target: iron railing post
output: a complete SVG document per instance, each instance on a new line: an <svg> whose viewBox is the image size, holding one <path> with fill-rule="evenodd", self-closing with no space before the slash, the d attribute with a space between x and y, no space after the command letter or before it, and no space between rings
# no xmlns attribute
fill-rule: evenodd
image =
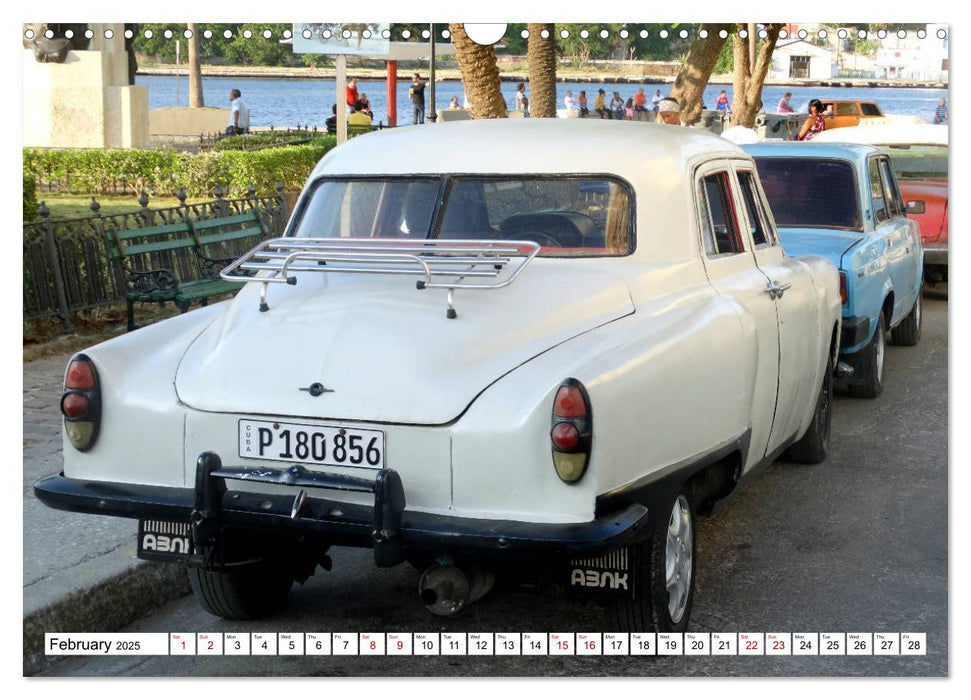
<svg viewBox="0 0 971 700"><path fill-rule="evenodd" d="M65 333L73 333L62 273L59 254L57 249L53 225L50 218L50 211L43 200L39 207L44 233L45 245L48 250L49 261L51 266L58 303L58 307L62 322L62 326Z"/></svg>

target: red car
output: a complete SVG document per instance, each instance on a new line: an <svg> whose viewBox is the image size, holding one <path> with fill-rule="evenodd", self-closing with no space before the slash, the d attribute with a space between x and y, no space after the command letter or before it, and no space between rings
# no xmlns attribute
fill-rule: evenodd
<svg viewBox="0 0 971 700"><path fill-rule="evenodd" d="M924 281L929 284L948 282L948 127L944 125L914 124L889 124L881 125L849 127L826 131L814 137L814 141L846 142L872 144L885 149L890 155L902 197L907 205L907 216L920 224L924 251Z"/></svg>

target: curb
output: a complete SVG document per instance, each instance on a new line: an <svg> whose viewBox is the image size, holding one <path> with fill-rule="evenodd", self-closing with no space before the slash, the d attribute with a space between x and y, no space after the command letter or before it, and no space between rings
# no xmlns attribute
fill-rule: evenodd
<svg viewBox="0 0 971 700"><path fill-rule="evenodd" d="M47 656L44 651L45 633L52 631L67 633L109 633L120 629L168 602L188 595L191 589L184 567L177 564L138 561L125 571L87 589L75 591L53 604L46 606L24 618L23 623L24 645L23 676L32 676L41 672L50 664L67 657Z"/></svg>

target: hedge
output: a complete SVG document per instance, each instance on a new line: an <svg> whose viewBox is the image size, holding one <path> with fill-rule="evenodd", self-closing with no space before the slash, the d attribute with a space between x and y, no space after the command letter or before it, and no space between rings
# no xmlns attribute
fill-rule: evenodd
<svg viewBox="0 0 971 700"><path fill-rule="evenodd" d="M25 169L23 175L23 221L31 221L35 220L39 217L38 208L38 203L36 197L36 181L34 172Z"/></svg>
<svg viewBox="0 0 971 700"><path fill-rule="evenodd" d="M136 191L145 191L154 196L169 196L183 187L189 197L208 197L217 184L229 188L229 196L244 196L251 185L256 187L258 195L268 196L274 194L276 181L282 181L286 190L300 190L319 159L337 144L334 136L321 136L309 144L265 149L254 151L214 151L195 154L164 150L82 150L24 149L23 163L25 184L29 175L54 184L65 193L98 195L115 191L119 182Z"/></svg>

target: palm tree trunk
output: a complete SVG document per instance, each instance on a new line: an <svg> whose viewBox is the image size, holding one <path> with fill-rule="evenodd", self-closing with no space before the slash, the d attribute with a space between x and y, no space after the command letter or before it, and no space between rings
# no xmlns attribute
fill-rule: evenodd
<svg viewBox="0 0 971 700"><path fill-rule="evenodd" d="M719 36L720 31L731 31L732 24L702 24L690 47L685 61L677 75L670 95L679 103L681 122L686 125L694 124L701 118L703 93L726 39ZM701 30L707 30L707 36L702 39L700 35Z"/></svg>
<svg viewBox="0 0 971 700"><path fill-rule="evenodd" d="M189 107L203 107L204 103L198 37L198 25L190 22L187 27L191 33L187 40L188 46L189 97Z"/></svg>
<svg viewBox="0 0 971 700"><path fill-rule="evenodd" d="M529 33L527 51L530 91L530 117L556 117L556 62L554 24L526 24ZM544 29L548 33L545 39L541 36Z"/></svg>
<svg viewBox="0 0 971 700"><path fill-rule="evenodd" d="M471 115L473 119L506 117L506 104L501 94L499 72L493 45L479 45L467 36L462 23L454 23L449 26L465 89L471 108Z"/></svg>
<svg viewBox="0 0 971 700"><path fill-rule="evenodd" d="M771 57L778 39L782 24L770 24L765 26L767 35L759 47L754 66L749 62L757 37L751 33L744 40L735 33L733 40L734 71L733 76L733 102L731 120L733 124L753 128L756 116L762 108L761 94L764 81L771 63Z"/></svg>

